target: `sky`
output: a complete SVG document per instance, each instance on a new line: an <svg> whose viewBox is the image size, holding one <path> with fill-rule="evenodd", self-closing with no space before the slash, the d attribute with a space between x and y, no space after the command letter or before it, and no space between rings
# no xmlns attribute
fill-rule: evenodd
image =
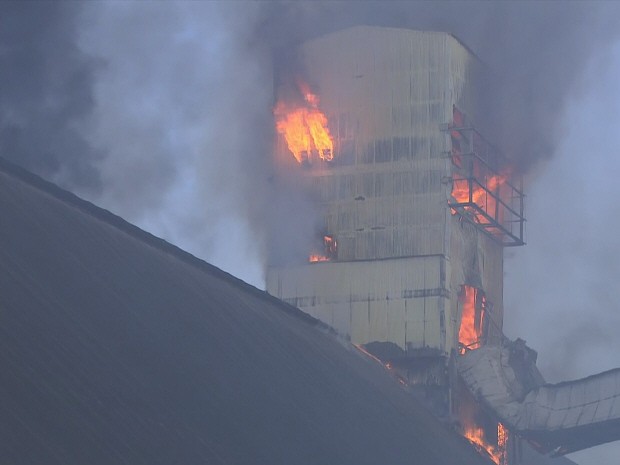
<svg viewBox="0 0 620 465"><path fill-rule="evenodd" d="M489 127L526 177L527 246L505 250L505 332L511 337L523 337L539 354L539 367L550 382L579 377L620 366L618 324L620 288L613 283L620 270L616 201L620 114L620 35L617 26L620 10L614 3L544 2L394 2L388 4L371 2L2 2L0 15L0 154L263 289L265 263L276 247L294 250L312 228L312 206L293 186L279 182L269 161L273 137L272 90L275 74L296 71L295 45L305 39L358 23L450 31L462 38L495 73L488 97L494 111ZM573 455L583 465L614 462L620 454L620 445L612 444Z"/></svg>
<svg viewBox="0 0 620 465"><path fill-rule="evenodd" d="M620 260L618 182L620 167L618 152L620 141L620 43L616 43L607 62L592 63L584 72L590 87L570 99L562 121L564 135L558 149L558 154L530 175L526 203L527 230L525 247L505 251L505 332L511 337L522 337L539 352L538 365L548 381L553 382L579 378L620 366L620 285ZM620 445L616 442L569 455L571 459L583 465L616 463L620 454Z"/></svg>

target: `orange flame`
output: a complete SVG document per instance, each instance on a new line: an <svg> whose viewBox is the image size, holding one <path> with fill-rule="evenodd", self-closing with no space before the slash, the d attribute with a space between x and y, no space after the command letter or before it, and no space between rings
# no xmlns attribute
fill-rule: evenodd
<svg viewBox="0 0 620 465"><path fill-rule="evenodd" d="M309 257L309 262L313 263L320 262L330 261L331 259L328 257L324 255L314 254L310 254Z"/></svg>
<svg viewBox="0 0 620 465"><path fill-rule="evenodd" d="M506 446L507 432L504 426L500 423L498 423L498 443L497 447L490 444L485 440L483 429L476 426L468 427L464 432L464 437L474 444L479 451L485 451L497 465L505 465L506 461Z"/></svg>
<svg viewBox="0 0 620 465"><path fill-rule="evenodd" d="M463 294L461 298L462 305L461 320L458 337L459 343L466 348L477 348L480 344L480 339L482 332L482 314L477 320L476 316L476 307L475 303L476 299L476 289L469 286L463 286Z"/></svg>
<svg viewBox="0 0 620 465"><path fill-rule="evenodd" d="M329 130L327 117L319 109L319 99L317 95L312 93L306 84L301 82L297 84L304 98L304 104L294 104L278 101L273 111L276 118L276 130L284 136L288 148L292 153L297 161L301 163L306 160L310 162L314 153L322 160L329 161L333 160L333 140Z"/></svg>
<svg viewBox="0 0 620 465"><path fill-rule="evenodd" d="M479 207L491 217L496 218L497 199L500 195L499 191L501 187L509 178L509 174L491 176L486 182L486 186L483 187L474 182L464 178L455 178L453 181L452 197L459 203L470 203L470 185L471 187L471 202L475 204ZM471 209L477 222L484 224L488 224L489 220L483 215L476 211ZM452 214L458 213L453 207Z"/></svg>
<svg viewBox="0 0 620 465"><path fill-rule="evenodd" d="M326 235L323 238L324 250L324 254L311 254L309 257L309 262L313 263L316 262L321 262L330 261L336 257L337 249L337 242L332 236Z"/></svg>
<svg viewBox="0 0 620 465"><path fill-rule="evenodd" d="M508 431L502 423L498 423L498 431L497 429L498 441L497 450L500 455L500 459L498 465L507 465L508 461L507 453Z"/></svg>

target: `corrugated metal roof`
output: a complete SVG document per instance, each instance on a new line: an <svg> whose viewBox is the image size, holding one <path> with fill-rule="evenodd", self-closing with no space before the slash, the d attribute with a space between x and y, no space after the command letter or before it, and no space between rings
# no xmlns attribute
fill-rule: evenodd
<svg viewBox="0 0 620 465"><path fill-rule="evenodd" d="M457 434L448 431L388 375L382 366L364 357L301 312L84 201L0 160L0 462L15 464L216 464L412 464L487 464Z"/></svg>

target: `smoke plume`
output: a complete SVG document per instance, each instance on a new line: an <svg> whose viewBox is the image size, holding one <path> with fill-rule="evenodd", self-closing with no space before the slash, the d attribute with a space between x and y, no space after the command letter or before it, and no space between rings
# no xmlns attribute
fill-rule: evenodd
<svg viewBox="0 0 620 465"><path fill-rule="evenodd" d="M491 77L485 85L487 115L485 136L504 151L527 174L542 160L559 161L568 144L581 145L573 138L567 139L567 106L588 93L596 73L583 71L605 62L619 31L620 6L612 2L310 2L0 2L0 155L76 192L261 287L266 259L281 260L303 253L314 232L316 215L293 175L284 181L272 167L273 118L272 113L274 82L300 71L295 48L306 40L353 25L371 25L451 32L468 45L491 70ZM602 265L611 255L603 248L594 250L599 258L566 239L555 255L576 257L564 264L588 275L566 279L596 281L596 275L616 268ZM590 320L580 334L566 319L564 332L596 339L600 328ZM518 289L528 290L528 268L541 262L523 260ZM541 304L534 297L514 300L526 306ZM548 235L565 236L565 230L549 230ZM549 191L541 188L534 192L542 199ZM568 345L553 349L567 355ZM586 306L589 301L582 293L578 297ZM611 232L618 226L606 223Z"/></svg>
<svg viewBox="0 0 620 465"><path fill-rule="evenodd" d="M488 127L486 136L503 150L525 172L539 160L553 156L561 130L558 125L568 96L578 89L583 70L589 61L606 53L618 32L615 23L620 13L620 7L609 3L503 2L446 2L356 2L287 2L265 5L255 33L256 41L266 41L274 57L276 70L285 74L297 67L295 49L304 40L355 25L371 25L451 32L466 43L490 69L491 75L485 86L489 119L481 122Z"/></svg>
<svg viewBox="0 0 620 465"><path fill-rule="evenodd" d="M100 174L94 164L105 155L89 143L81 130L81 120L92 112L95 104L92 91L92 84L99 63L96 59L83 53L77 46L78 24L77 19L78 5L74 3L57 3L3 2L0 7L0 155L16 162L33 171L44 174L68 186L84 188L97 193L102 187Z"/></svg>
<svg viewBox="0 0 620 465"><path fill-rule="evenodd" d="M1 7L1 68L3 92L0 97L0 154L177 241L203 255L230 257L230 247L219 242L229 234L217 232L226 225L237 224L242 230L243 253L261 262L288 248L293 255L313 224L311 206L287 184L277 181L270 165L273 138L272 107L274 80L299 72L295 49L304 40L358 24L450 31L471 47L493 72L488 89L488 138L503 149L523 170L555 154L566 97L579 88L582 70L589 61L604 54L618 31L613 21L618 9L614 4L470 2L372 2L156 3L4 3ZM285 238L300 238L285 246Z"/></svg>

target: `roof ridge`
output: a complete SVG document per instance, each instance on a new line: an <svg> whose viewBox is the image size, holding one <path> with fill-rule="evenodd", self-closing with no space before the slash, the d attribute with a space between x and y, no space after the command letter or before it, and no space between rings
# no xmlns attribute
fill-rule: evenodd
<svg viewBox="0 0 620 465"><path fill-rule="evenodd" d="M286 312L310 324L335 332L331 327L297 308L221 269L167 241L133 224L108 210L94 204L26 169L0 156L0 171L16 178L34 188L44 192L62 202L69 205L94 218L101 221L162 252L170 254L183 262L195 267L213 276L228 281L249 293L272 302Z"/></svg>

